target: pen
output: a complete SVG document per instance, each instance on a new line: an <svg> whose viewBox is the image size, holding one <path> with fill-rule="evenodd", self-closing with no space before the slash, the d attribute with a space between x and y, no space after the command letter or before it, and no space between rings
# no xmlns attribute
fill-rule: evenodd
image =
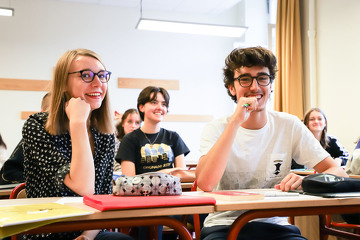
<svg viewBox="0 0 360 240"><path fill-rule="evenodd" d="M298 192L290 192L274 191L259 191L255 193L263 194L265 198L266 197L291 197L298 196L301 194Z"/></svg>
<svg viewBox="0 0 360 240"><path fill-rule="evenodd" d="M245 108L250 106L250 104L246 103L242 105L242 107L246 107Z"/></svg>
<svg viewBox="0 0 360 240"><path fill-rule="evenodd" d="M295 192L265 192L264 195L264 197L286 197L299 196L299 193Z"/></svg>

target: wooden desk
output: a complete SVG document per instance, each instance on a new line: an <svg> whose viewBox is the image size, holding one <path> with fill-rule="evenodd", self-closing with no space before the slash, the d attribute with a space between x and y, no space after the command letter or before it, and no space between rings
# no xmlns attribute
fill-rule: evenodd
<svg viewBox="0 0 360 240"><path fill-rule="evenodd" d="M193 163L188 162L187 164L186 162L186 166L188 169L189 170L193 168L196 168L198 163L197 162L193 162Z"/></svg>
<svg viewBox="0 0 360 240"><path fill-rule="evenodd" d="M12 191L16 186L20 184L21 183L14 183L16 184L12 184L0 185L0 199L8 199Z"/></svg>
<svg viewBox="0 0 360 240"><path fill-rule="evenodd" d="M210 213L214 211L214 205L189 206L139 209L124 210L104 211L102 212L88 206L79 201L79 198L65 198L71 200L64 204L87 210L94 211L94 213L89 215L64 219L58 222L24 232L30 234L40 233L61 232L95 229L140 226L163 225L174 229L181 237L181 239L192 239L191 235L183 224L179 221L173 218L169 217L169 215L180 215ZM34 204L39 203L51 203L59 201L61 198L29 198L27 199L0 200L1 206L12 205Z"/></svg>
<svg viewBox="0 0 360 240"><path fill-rule="evenodd" d="M181 184L182 190L183 192L187 192L191 191L191 189L193 182L182 182Z"/></svg>
<svg viewBox="0 0 360 240"><path fill-rule="evenodd" d="M306 176L311 175L315 173L314 170L291 170L291 172L302 176ZM349 177L354 178L360 178L360 175L349 175Z"/></svg>
<svg viewBox="0 0 360 240"><path fill-rule="evenodd" d="M12 188L10 189L0 189L0 199L8 199L10 195L12 190L14 189Z"/></svg>
<svg viewBox="0 0 360 240"><path fill-rule="evenodd" d="M236 239L239 232L244 225L251 220L258 218L265 218L277 216L305 216L314 215L335 214L360 212L360 198L324 198L301 194L297 196L275 197L266 197L262 200L242 201L233 202L231 201L217 201L215 207L215 211L249 210L247 212L238 217L230 229L228 239ZM320 218L320 230L323 234L324 237L327 233L324 232L325 224ZM247 189L241 191L256 192L263 192L265 189ZM202 192L191 192L185 194L202 194ZM271 189L270 191L276 191Z"/></svg>

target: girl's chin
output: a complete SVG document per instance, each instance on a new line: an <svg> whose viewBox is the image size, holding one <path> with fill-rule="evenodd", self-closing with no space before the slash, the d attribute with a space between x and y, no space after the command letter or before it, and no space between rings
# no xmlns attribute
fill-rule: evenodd
<svg viewBox="0 0 360 240"><path fill-rule="evenodd" d="M91 105L91 109L92 111L100 108L101 106L101 104L97 104L95 105Z"/></svg>

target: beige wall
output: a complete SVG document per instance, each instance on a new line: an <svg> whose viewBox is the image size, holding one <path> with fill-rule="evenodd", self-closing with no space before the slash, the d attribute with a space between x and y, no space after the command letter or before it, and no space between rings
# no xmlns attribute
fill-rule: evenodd
<svg viewBox="0 0 360 240"><path fill-rule="evenodd" d="M317 106L323 109L326 114L328 122L328 132L336 136L348 151L352 153L355 146L354 142L360 135L360 108L357 104L360 86L360 81L358 80L360 48L358 45L360 42L360 32L359 28L360 18L360 1L356 0L300 0L303 8L302 18L304 34L303 38L304 46L305 86L307 99L305 102L307 109L314 106L309 104L310 100L310 90L309 77L310 73L309 58L312 54L309 50L308 34L309 26L309 16L308 11L310 2L315 1L315 31L316 81L317 81L316 98Z"/></svg>
<svg viewBox="0 0 360 240"><path fill-rule="evenodd" d="M120 112L136 107L137 96L142 89L117 89L116 79L120 77L179 80L180 90L169 90L171 96L169 114L211 115L217 117L229 114L233 111L233 102L227 94L222 82L222 70L225 58L233 48L234 43L244 39L168 33L135 30L135 26L139 18L139 9L97 4L85 4L76 2L45 0L11 0L11 5L15 10L15 17L0 17L0 78L50 80L56 62L62 53L69 49L81 47L92 49L101 56L112 75L108 85L112 107ZM249 19L245 15L257 16L266 16L266 0L250 0L247 4L243 2L221 14L195 14L170 11L146 11L146 17L164 19L234 25L246 25L250 28L249 33L252 37L257 36L257 42L252 44L265 46L267 27L263 22L255 22L265 19L253 18ZM0 90L0 131L11 152L21 138L21 131L24 121L20 119L20 111L40 111L40 102L45 92L17 91ZM164 122L163 127L178 132L192 152L185 159L196 162L199 157L199 139L205 122ZM9 0L0 0L0 6L9 6ZM246 12L241 8L246 4Z"/></svg>

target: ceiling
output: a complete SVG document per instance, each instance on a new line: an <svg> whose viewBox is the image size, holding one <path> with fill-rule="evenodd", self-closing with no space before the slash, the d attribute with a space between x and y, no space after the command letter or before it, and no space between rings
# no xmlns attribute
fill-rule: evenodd
<svg viewBox="0 0 360 240"><path fill-rule="evenodd" d="M225 11L234 6L243 0L142 0L143 9L153 10L160 11L171 11L187 13L210 14L219 14ZM80 2L80 3L95 4L117 6L132 8L139 8L141 0L55 0L57 1Z"/></svg>

